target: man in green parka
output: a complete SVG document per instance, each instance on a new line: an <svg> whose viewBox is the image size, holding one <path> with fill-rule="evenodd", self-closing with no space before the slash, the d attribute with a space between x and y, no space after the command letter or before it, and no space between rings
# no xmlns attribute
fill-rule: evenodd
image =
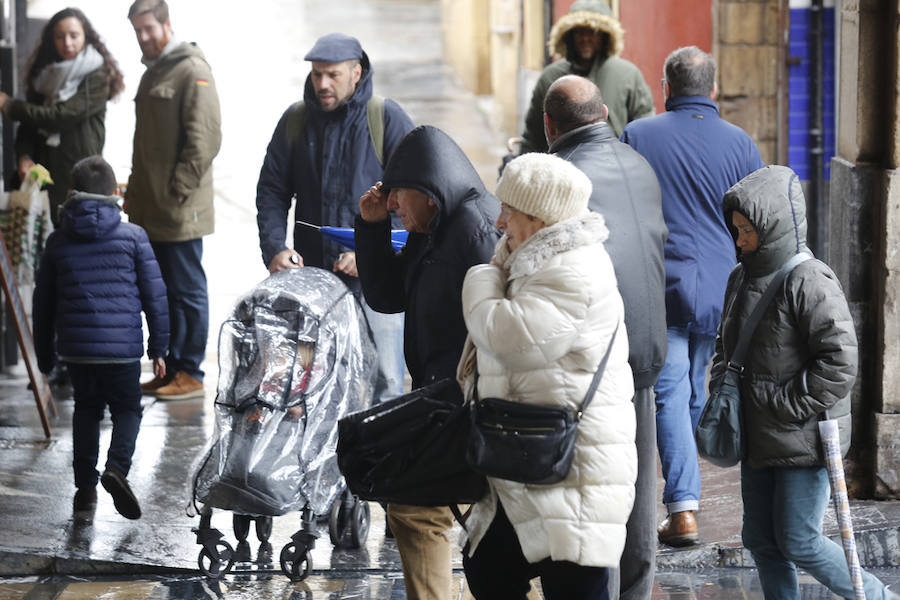
<svg viewBox="0 0 900 600"><path fill-rule="evenodd" d="M171 339L166 365L167 378L156 378L142 384L142 390L164 400L203 397L203 374L200 367L207 343L209 314L206 278L201 262L203 236L214 232L212 161L220 149L221 138L219 101L210 68L201 50L192 43L180 42L174 37L165 0L135 0L128 14L143 54L142 62L147 66L135 97L136 117L132 171L125 196L125 208L131 222L141 226L147 231L168 291Z"/></svg>
<svg viewBox="0 0 900 600"><path fill-rule="evenodd" d="M619 56L624 47L624 30L604 0L577 0L571 7L570 12L559 19L550 31L547 45L551 55L565 57L544 68L535 86L525 121L525 129L522 135L521 152L548 152L543 126L543 100L550 85L560 77L571 74L583 76L597 85L609 110L608 123L618 138L628 122L654 114L652 94L641 73L635 65Z"/></svg>

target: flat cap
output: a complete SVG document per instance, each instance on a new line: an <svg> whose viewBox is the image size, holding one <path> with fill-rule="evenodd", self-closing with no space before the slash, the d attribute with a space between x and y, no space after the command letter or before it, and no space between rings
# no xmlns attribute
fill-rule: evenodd
<svg viewBox="0 0 900 600"><path fill-rule="evenodd" d="M318 39L311 50L305 55L304 60L309 61L333 63L351 60L361 60L364 54L360 43L356 38L340 33L330 33Z"/></svg>

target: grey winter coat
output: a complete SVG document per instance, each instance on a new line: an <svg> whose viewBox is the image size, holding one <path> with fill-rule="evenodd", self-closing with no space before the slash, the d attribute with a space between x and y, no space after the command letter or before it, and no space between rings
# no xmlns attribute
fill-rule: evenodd
<svg viewBox="0 0 900 600"><path fill-rule="evenodd" d="M748 463L753 468L772 466L811 466L824 464L817 423L823 413L838 421L843 452L848 451L850 440L850 392L857 373L857 341L854 325L841 286L832 270L820 260L806 260L792 271L762 317L750 343L740 387ZM741 212L756 227L760 241L758 250L743 256L729 278L712 367L710 390L722 376L736 344L739 331L776 271L794 254L807 250L805 201L797 175L787 167L769 166L755 171L733 186L722 200L726 223L731 224L733 211Z"/></svg>
<svg viewBox="0 0 900 600"><path fill-rule="evenodd" d="M654 386L665 360L667 339L666 324L664 248L667 232L661 206L661 193L654 171L644 158L626 144L620 143L607 123L597 123L573 129L557 139L550 147L549 152L572 163L590 177L594 188L589 203L590 210L603 215L610 233L604 247L613 262L619 290L624 300L629 347L629 360L633 373L635 390Z"/></svg>

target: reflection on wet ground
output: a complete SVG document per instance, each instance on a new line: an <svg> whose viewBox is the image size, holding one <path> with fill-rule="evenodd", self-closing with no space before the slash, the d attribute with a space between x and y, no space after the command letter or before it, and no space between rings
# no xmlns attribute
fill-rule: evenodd
<svg viewBox="0 0 900 600"><path fill-rule="evenodd" d="M252 576L230 576L222 581L211 581L196 577L170 577L146 578L127 581L106 579L38 578L0 580L0 600L17 600L52 598L64 600L103 598L109 600L224 599L231 600L271 598L290 600L405 600L406 596L401 577L395 573L373 572L344 573L332 572L314 575L304 582L292 583L283 577L266 573ZM716 569L687 572L659 572L652 593L652 600L763 600L755 569ZM807 576L800 576L800 597L804 600L829 600L833 597L828 590ZM900 583L900 572L892 569L873 572L888 585ZM463 598L463 575L457 571L454 578L455 597Z"/></svg>

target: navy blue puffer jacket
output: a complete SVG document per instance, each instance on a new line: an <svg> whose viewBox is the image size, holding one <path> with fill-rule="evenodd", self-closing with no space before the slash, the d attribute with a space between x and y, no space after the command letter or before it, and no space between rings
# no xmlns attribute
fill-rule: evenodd
<svg viewBox="0 0 900 600"><path fill-rule="evenodd" d="M74 192L64 205L60 229L51 234L41 261L34 293L33 312L34 337L39 369L47 373L54 363L53 338L56 332L58 354L63 360L75 362L116 362L140 359L143 354L142 309L146 315L149 328L148 355L152 358L165 356L169 340L169 319L166 288L146 233L141 227L121 221L121 214L114 197L110 197Z"/></svg>

